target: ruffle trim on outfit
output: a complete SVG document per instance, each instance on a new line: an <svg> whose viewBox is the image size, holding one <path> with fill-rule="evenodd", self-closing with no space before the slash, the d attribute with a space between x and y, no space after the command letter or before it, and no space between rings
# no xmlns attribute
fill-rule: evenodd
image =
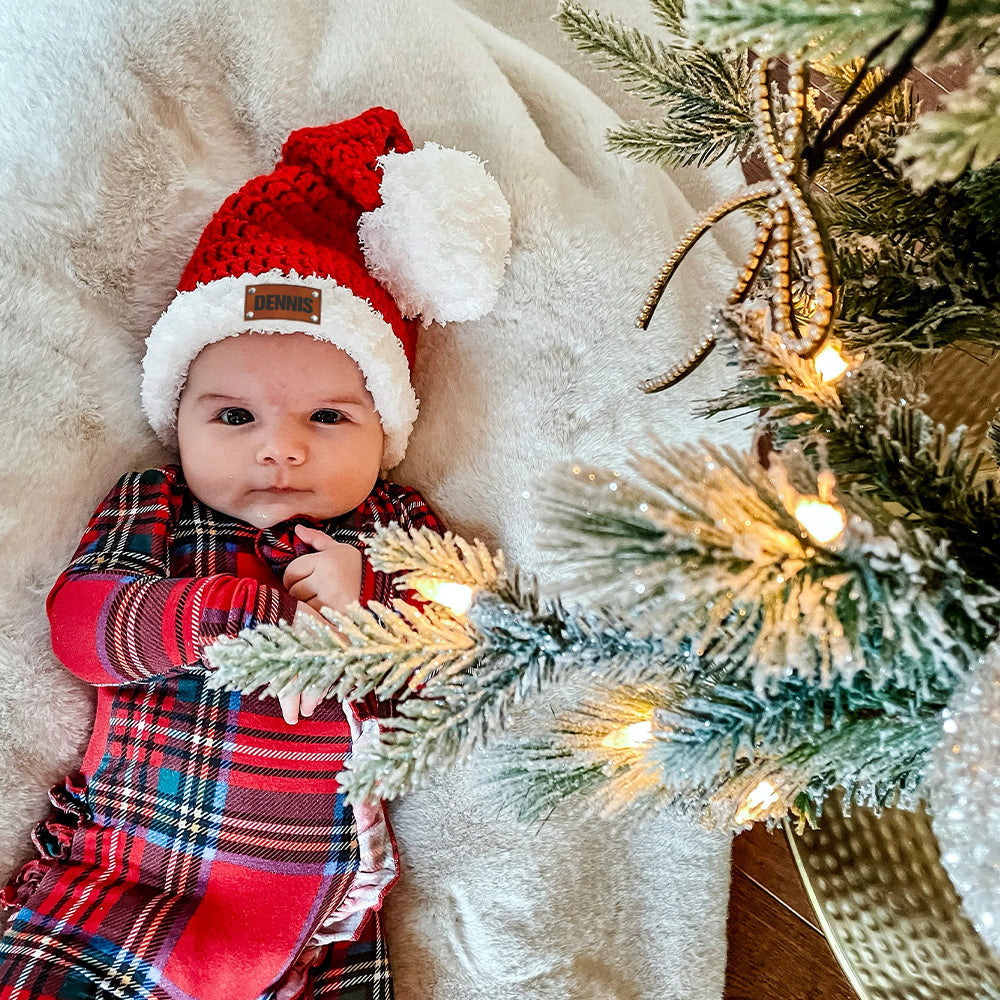
<svg viewBox="0 0 1000 1000"><path fill-rule="evenodd" d="M46 872L58 862L69 860L72 836L83 824L92 821L93 814L86 800L87 785L83 774L75 772L49 789L48 797L54 808L48 817L37 824L32 831L31 838L39 856L25 863L0 891L0 909L13 910L25 905Z"/></svg>
<svg viewBox="0 0 1000 1000"><path fill-rule="evenodd" d="M306 1000L310 970L322 964L332 943L358 941L367 923L382 906L387 894L398 878L399 872L397 850L383 802L367 801L354 805L353 812L358 837L359 867L353 884L338 903L325 914L283 977L272 987L274 1000ZM341 703L352 732L352 756L363 752L378 739L378 721L374 718L361 718L356 703L345 701Z"/></svg>

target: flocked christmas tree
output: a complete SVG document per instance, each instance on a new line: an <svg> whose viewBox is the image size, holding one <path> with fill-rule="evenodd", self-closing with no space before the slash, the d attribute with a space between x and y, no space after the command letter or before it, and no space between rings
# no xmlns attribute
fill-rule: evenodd
<svg viewBox="0 0 1000 1000"><path fill-rule="evenodd" d="M641 443L628 473L578 466L556 472L542 511L548 537L586 586L571 594L545 598L481 546L425 532L382 531L371 543L372 562L430 598L423 609L373 607L330 618L340 631L265 627L213 647L217 684L275 692L286 685L331 687L331 696L398 699L379 744L350 763L349 794L394 797L500 735L513 705L570 682L591 692L542 738L507 743L501 778L525 816L542 817L566 799L613 810L684 809L712 825L734 827L793 814L806 821L838 785L861 804L912 803L942 734L941 713L996 640L1000 619L1000 504L993 475L1000 431L995 422L983 446L935 424L922 408L921 360L956 343L1000 348L1000 7L975 0L828 0L696 0L652 0L663 31L655 39L569 2L560 7L561 25L630 89L650 102L655 121L629 124L610 134L611 148L665 165L700 164L757 149L770 175L709 213L666 264L639 315L642 324L701 233L730 210L750 211L758 230L743 270L696 352L642 387L666 391L716 347L729 353L732 387L703 411L759 413L754 451ZM916 58L929 65L957 55L969 64L967 83L934 112L921 114L906 77ZM837 101L824 110L808 79L819 71ZM781 54L788 56L780 86L773 77Z"/></svg>

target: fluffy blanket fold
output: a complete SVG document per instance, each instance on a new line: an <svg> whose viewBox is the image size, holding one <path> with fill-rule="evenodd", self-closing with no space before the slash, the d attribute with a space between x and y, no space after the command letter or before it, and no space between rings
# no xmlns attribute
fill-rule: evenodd
<svg viewBox="0 0 1000 1000"><path fill-rule="evenodd" d="M580 59L552 22L549 0L420 1L238 0L41 0L0 10L0 61L5 99L0 109L0 428L0 543L4 572L0 617L0 878L26 857L28 829L45 811L45 788L76 765L90 725L90 696L51 656L44 613L44 594L72 552L92 508L121 472L164 460L137 406L142 340L170 297L199 231L226 194L272 164L289 130L351 116L375 103L395 108L417 144L429 140L476 152L501 184L513 210L515 248L496 312L483 321L425 330L414 377L422 413L398 478L420 489L456 531L499 544L529 572L550 573L537 547L532 495L559 464L577 458L619 466L650 430L671 441L721 432L689 418L691 402L711 395L722 382L721 363L710 363L666 397L642 397L634 383L687 353L706 329L706 303L720 300L732 270L718 245L699 246L648 334L633 329L631 319L664 255L718 186L736 187L737 174L667 176L605 152L604 131L618 116L636 109ZM530 830L492 809L481 762L476 761L403 800L393 810L406 875L388 905L390 940L399 1000L716 999L722 994L729 841L666 815L635 829L558 815ZM650 23L642 0L619 0L615 9L634 22Z"/></svg>

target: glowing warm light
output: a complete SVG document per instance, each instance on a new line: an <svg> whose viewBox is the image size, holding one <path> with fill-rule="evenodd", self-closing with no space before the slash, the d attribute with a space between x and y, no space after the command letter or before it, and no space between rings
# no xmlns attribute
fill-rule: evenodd
<svg viewBox="0 0 1000 1000"><path fill-rule="evenodd" d="M749 823L759 818L773 805L780 799L772 783L765 779L760 782L749 794L736 814L735 819L737 824Z"/></svg>
<svg viewBox="0 0 1000 1000"><path fill-rule="evenodd" d="M816 499L801 499L794 507L794 517L815 541L821 544L828 544L840 536L846 525L846 514L839 506Z"/></svg>
<svg viewBox="0 0 1000 1000"><path fill-rule="evenodd" d="M846 372L850 366L841 355L835 346L828 344L814 357L814 363L817 373L824 382L833 382Z"/></svg>
<svg viewBox="0 0 1000 1000"><path fill-rule="evenodd" d="M413 588L424 598L447 607L456 614L464 614L471 605L473 597L473 588L463 584L426 578L413 581Z"/></svg>
<svg viewBox="0 0 1000 1000"><path fill-rule="evenodd" d="M651 739L652 735L652 721L646 720L610 732L602 741L602 745L614 749L636 749Z"/></svg>

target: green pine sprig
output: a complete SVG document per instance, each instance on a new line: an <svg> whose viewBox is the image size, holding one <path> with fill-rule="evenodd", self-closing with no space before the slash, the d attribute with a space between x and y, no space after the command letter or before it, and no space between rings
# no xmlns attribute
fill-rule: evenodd
<svg viewBox="0 0 1000 1000"><path fill-rule="evenodd" d="M481 595L469 613L480 634L475 670L431 678L416 694L399 699L394 715L385 721L379 738L355 754L341 780L350 802L375 797L389 800L420 785L433 770L451 768L505 729L513 708L560 683L588 674L618 679L660 674L669 660L659 639L636 636L626 625L593 613L573 614L558 604L533 601L516 608L490 595Z"/></svg>
<svg viewBox="0 0 1000 1000"><path fill-rule="evenodd" d="M548 736L501 744L492 751L494 771L505 803L525 821L540 821L563 804L606 815L640 817L668 807L691 816L706 825L733 830L757 820L777 821L791 814L804 824L819 814L827 796L841 786L852 803L882 807L910 798L918 788L930 752L940 739L939 716L948 692L940 691L936 702L915 706L906 692L875 691L860 678L850 685L819 688L792 677L767 695L694 676L670 687L631 689L597 687L577 709L558 715ZM638 719L652 720L647 734L630 735ZM767 796L757 804L749 796L766 780Z"/></svg>
<svg viewBox="0 0 1000 1000"><path fill-rule="evenodd" d="M967 446L965 429L950 431L923 412L924 394L920 381L911 374L866 361L859 365L835 387L823 382L813 365L766 341L756 341L739 325L757 322L748 310L723 316L720 330L742 330L728 342L733 361L743 369L740 378L723 396L707 405L704 413L768 409L763 423L778 450L794 446L816 476L825 467L833 470L842 489L856 495L865 506L865 516L881 530L900 517L937 540L947 540L953 557L970 578L983 581L986 586L1000 589L1000 505L994 480L982 475L985 450Z"/></svg>
<svg viewBox="0 0 1000 1000"><path fill-rule="evenodd" d="M926 113L920 120L920 127L901 139L896 159L903 167L907 178L917 191L925 191L933 184L953 181L968 170L980 170L992 165L1000 158L1000 59L996 59L996 66L980 66L965 87L945 97L943 110Z"/></svg>
<svg viewBox="0 0 1000 1000"><path fill-rule="evenodd" d="M595 54L600 65L612 72L625 89L650 102L662 116L656 123L636 122L609 131L609 147L641 160L656 162L669 166L705 165L724 155L741 155L753 140L753 124L750 112L749 75L745 63L731 61L691 45L676 32L655 39L610 17L586 9L568 0L561 0L556 20L582 50ZM662 0L655 6L660 22L673 32L680 28L681 5Z"/></svg>
<svg viewBox="0 0 1000 1000"><path fill-rule="evenodd" d="M460 674L472 667L477 654L475 632L467 621L439 607L429 606L420 611L405 602L397 601L391 609L373 601L365 610L356 605L343 615L324 608L324 615L334 628L310 621L295 626L262 624L242 631L237 638L222 637L205 650L206 663L214 670L209 680L210 687L276 695L288 691L317 690L342 700L359 700L373 692L381 699L399 697L428 683L431 677L444 678Z"/></svg>
<svg viewBox="0 0 1000 1000"><path fill-rule="evenodd" d="M807 58L833 55L841 62L866 56L877 41L890 40L876 58L881 65L893 64L919 34L936 9L934 0L786 0L690 0L686 22L690 37L714 51L753 49L757 54L771 56L804 51ZM938 59L959 48L992 42L1000 25L1000 12L992 0L950 0L946 17L933 42L932 52Z"/></svg>
<svg viewBox="0 0 1000 1000"><path fill-rule="evenodd" d="M919 697L961 675L1000 622L1000 591L961 568L944 539L889 515L862 491L850 491L839 498L853 518L836 544L824 546L809 537L792 512L798 496L813 491L809 462L801 467L797 490L776 458L767 472L750 456L705 445L698 451L653 444L651 453L633 458L637 481L628 483L601 469L587 469L545 495L543 510L551 546L591 593L612 601L626 614L638 616L675 642L691 640L695 651L716 669L760 690L792 666L796 674L824 685L862 670L878 689L890 684L908 688Z"/></svg>

